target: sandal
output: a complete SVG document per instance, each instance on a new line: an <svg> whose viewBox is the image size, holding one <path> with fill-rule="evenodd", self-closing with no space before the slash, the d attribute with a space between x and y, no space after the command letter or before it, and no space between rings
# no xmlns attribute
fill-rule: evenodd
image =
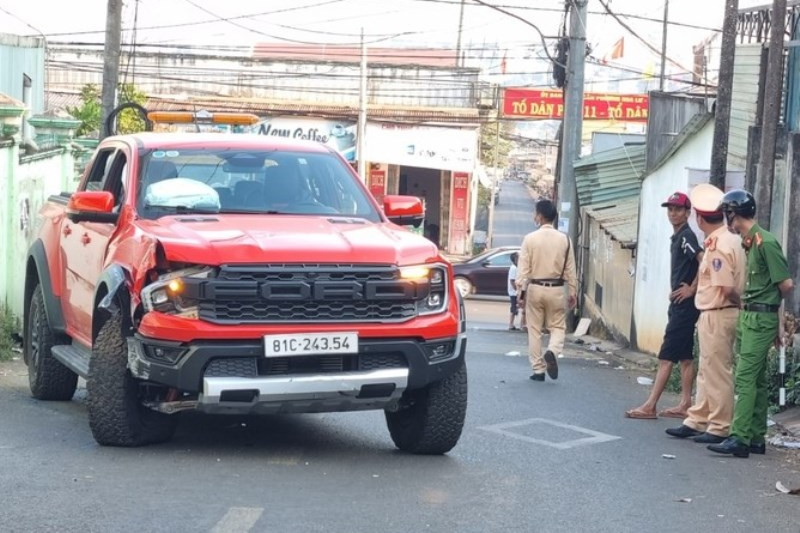
<svg viewBox="0 0 800 533"><path fill-rule="evenodd" d="M633 419L656 419L659 417L654 413L649 413L642 410L638 408L632 409L625 412L625 417Z"/></svg>
<svg viewBox="0 0 800 533"><path fill-rule="evenodd" d="M683 419L687 418L688 414L686 411L682 411L677 408L672 408L661 411L658 415L659 416L668 418Z"/></svg>

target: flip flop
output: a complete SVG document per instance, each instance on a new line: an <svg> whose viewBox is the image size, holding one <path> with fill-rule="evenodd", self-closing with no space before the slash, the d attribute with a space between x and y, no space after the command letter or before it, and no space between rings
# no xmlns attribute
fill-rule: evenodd
<svg viewBox="0 0 800 533"><path fill-rule="evenodd" d="M687 418L688 414L687 412L683 412L673 408L671 409L667 409L658 413L658 416L664 417L668 418L683 419Z"/></svg>
<svg viewBox="0 0 800 533"><path fill-rule="evenodd" d="M625 417L633 419L656 419L659 417L654 413L649 413L642 411L638 409L632 409L625 412Z"/></svg>

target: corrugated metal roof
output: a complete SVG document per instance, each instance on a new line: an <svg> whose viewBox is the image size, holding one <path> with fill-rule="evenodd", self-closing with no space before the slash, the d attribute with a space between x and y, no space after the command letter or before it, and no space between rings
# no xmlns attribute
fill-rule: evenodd
<svg viewBox="0 0 800 533"><path fill-rule="evenodd" d="M625 248L631 248L635 247L637 240L639 205L639 198L626 199L616 202L597 204L585 209L587 215L596 220L600 226Z"/></svg>
<svg viewBox="0 0 800 533"><path fill-rule="evenodd" d="M602 152L583 158L575 163L575 171L579 206L587 207L602 203L614 202L627 198L639 198L642 180L644 175L646 164L646 146L636 144Z"/></svg>
<svg viewBox="0 0 800 533"><path fill-rule="evenodd" d="M361 47L342 45L306 45L271 43L257 43L253 48L253 57L257 59L289 59L311 61L324 61L348 63L359 63L361 56ZM371 64L390 64L407 66L411 64L452 69L457 66L458 52L454 50L431 48L386 48L370 47L367 55Z"/></svg>

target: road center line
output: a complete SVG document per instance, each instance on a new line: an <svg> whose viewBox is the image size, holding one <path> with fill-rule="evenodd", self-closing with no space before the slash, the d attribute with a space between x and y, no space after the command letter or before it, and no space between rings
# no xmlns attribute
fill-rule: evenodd
<svg viewBox="0 0 800 533"><path fill-rule="evenodd" d="M248 533L260 517L264 510L263 508L232 507L214 527L210 533Z"/></svg>

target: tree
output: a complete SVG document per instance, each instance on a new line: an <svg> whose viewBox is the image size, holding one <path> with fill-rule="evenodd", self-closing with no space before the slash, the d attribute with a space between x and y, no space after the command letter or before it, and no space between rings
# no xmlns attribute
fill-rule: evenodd
<svg viewBox="0 0 800 533"><path fill-rule="evenodd" d="M67 107L67 112L82 123L76 132L79 137L99 133L102 126L102 109L100 88L93 84L87 84L81 90L81 105L77 107ZM120 134L134 133L144 131L145 123L135 110L128 109L120 113L117 119L117 129ZM120 104L130 102L142 104L146 101L146 95L131 84L120 84L118 91Z"/></svg>
<svg viewBox="0 0 800 533"><path fill-rule="evenodd" d="M117 118L117 129L120 134L138 133L145 130L145 123L137 112L132 109L127 109L119 114ZM132 84L120 84L118 91L120 104L132 102L142 105L146 102L146 95Z"/></svg>
<svg viewBox="0 0 800 533"><path fill-rule="evenodd" d="M67 107L67 112L76 119L82 121L75 134L81 136L90 135L100 131L100 127L102 115L101 96L100 90L98 86L93 84L87 84L81 90L81 105L78 107Z"/></svg>
<svg viewBox="0 0 800 533"><path fill-rule="evenodd" d="M514 123L506 122L500 124L500 134L499 145L497 151L497 157L498 161L495 161L495 147L497 140L497 122L493 122L482 124L480 132L480 159L483 164L488 167L503 167L507 165L508 160L508 156L513 147L513 143L507 138L514 133L515 127Z"/></svg>

